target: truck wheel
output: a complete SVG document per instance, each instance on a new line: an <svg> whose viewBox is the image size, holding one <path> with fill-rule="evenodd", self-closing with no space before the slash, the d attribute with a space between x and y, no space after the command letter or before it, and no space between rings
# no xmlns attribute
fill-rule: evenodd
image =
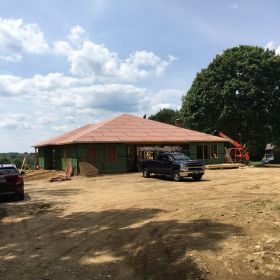
<svg viewBox="0 0 280 280"><path fill-rule="evenodd" d="M182 179L181 178L179 171L174 171L172 175L174 181L178 182Z"/></svg>
<svg viewBox="0 0 280 280"><path fill-rule="evenodd" d="M148 168L144 168L143 171L143 177L148 178L150 177L150 172Z"/></svg>
<svg viewBox="0 0 280 280"><path fill-rule="evenodd" d="M203 175L204 174L199 174L197 175L193 175L192 177L194 181L200 181Z"/></svg>

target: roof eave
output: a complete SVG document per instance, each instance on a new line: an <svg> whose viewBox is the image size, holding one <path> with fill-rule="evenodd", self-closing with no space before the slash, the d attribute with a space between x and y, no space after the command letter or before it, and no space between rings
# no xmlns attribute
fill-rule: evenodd
<svg viewBox="0 0 280 280"><path fill-rule="evenodd" d="M130 141L121 141L123 140L115 141L76 141L60 143L57 144L49 143L41 145L35 145L31 147L37 148L49 146L59 146L75 144L91 144L114 143L135 144L148 143L152 144L169 143L173 144L180 143L206 143L225 142L229 142L228 140L224 139L214 140L172 140L152 141L148 140Z"/></svg>

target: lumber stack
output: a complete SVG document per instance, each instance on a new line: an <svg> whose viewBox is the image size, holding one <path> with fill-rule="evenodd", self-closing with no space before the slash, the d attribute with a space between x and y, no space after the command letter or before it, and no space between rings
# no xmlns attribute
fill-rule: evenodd
<svg viewBox="0 0 280 280"><path fill-rule="evenodd" d="M237 169L241 167L245 167L245 164L237 163L228 163L223 164L219 164L207 165L206 164L205 169L213 170L222 169Z"/></svg>

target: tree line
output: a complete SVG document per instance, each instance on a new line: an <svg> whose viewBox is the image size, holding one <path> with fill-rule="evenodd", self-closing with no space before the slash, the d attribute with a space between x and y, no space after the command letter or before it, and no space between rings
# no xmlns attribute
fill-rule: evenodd
<svg viewBox="0 0 280 280"><path fill-rule="evenodd" d="M0 153L0 164L10 164L8 163L14 164L18 167L16 168L21 168L22 164L24 158L26 158L26 164L25 168L27 168L32 169L36 167L36 157L35 153Z"/></svg>
<svg viewBox="0 0 280 280"><path fill-rule="evenodd" d="M148 118L171 124L178 118L182 120L183 127L196 130L207 133L212 133L215 129L220 130L234 139L244 144L249 148L252 159L260 159L263 154L266 143L280 144L280 127L279 123L280 101L280 56L275 51L256 46L243 45L224 50L223 53L216 56L207 68L201 70L196 76L190 88L182 98L182 105L180 110L163 109Z"/></svg>

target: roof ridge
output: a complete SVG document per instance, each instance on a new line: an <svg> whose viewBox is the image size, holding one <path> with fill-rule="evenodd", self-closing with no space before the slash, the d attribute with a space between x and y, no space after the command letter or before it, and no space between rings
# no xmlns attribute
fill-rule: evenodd
<svg viewBox="0 0 280 280"><path fill-rule="evenodd" d="M208 135L210 135L204 132L202 132L195 130L193 130L191 129L178 126L174 125L176 124L172 124L164 123L159 121L143 118L142 118L138 116L128 114L124 114L122 115L127 115L135 117L141 119L151 122L157 123L157 124L159 123L165 126L169 126L173 128L175 127L179 129L185 130L194 131L200 134Z"/></svg>

